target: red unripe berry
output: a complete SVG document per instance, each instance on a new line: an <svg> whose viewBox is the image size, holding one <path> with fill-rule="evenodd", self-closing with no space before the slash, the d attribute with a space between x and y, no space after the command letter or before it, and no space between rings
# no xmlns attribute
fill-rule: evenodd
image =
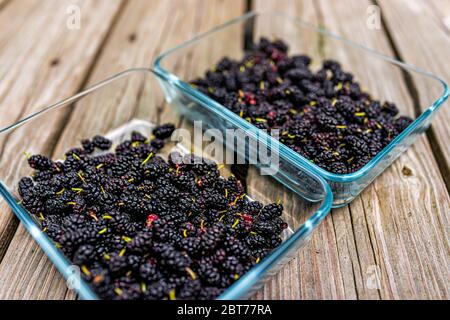
<svg viewBox="0 0 450 320"><path fill-rule="evenodd" d="M159 219L159 218L160 217L155 214L151 214L147 216L146 223L147 227L151 227L153 222Z"/></svg>

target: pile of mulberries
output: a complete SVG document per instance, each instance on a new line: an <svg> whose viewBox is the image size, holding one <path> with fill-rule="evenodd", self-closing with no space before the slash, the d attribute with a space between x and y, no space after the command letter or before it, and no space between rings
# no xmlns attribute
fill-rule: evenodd
<svg viewBox="0 0 450 320"><path fill-rule="evenodd" d="M281 40L270 41L262 37L259 43L239 62L226 57L220 60L212 70L207 71L204 77L191 82L191 86L214 99L257 127L270 131L276 129L280 132L280 141L325 170L338 174L345 174L355 172L365 165L412 122L411 118L397 115L399 112L395 104L372 99L368 93L363 91L351 73L344 71L338 62L331 60L323 61L322 67L316 72L310 69L311 58L305 55L288 55L288 46Z"/></svg>
<svg viewBox="0 0 450 320"><path fill-rule="evenodd" d="M101 135L81 142L82 147L67 150L65 161L53 161L43 155L34 155L28 158L29 165L35 170L33 176L21 178L18 188L23 206L40 221L42 229L75 265L79 266L83 277L102 299L214 299L281 243L281 233L287 226L281 217L283 209L281 204L264 205L247 197L240 181L233 176L227 178L221 177L217 163L190 155L171 153L166 161L157 154L173 131L175 126L167 124L156 128L150 140L138 132L133 132L130 139L119 144L111 152L112 142Z"/></svg>

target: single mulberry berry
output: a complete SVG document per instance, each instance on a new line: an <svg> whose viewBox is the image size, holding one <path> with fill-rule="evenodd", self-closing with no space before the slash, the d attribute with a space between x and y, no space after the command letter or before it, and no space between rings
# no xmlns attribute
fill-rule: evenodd
<svg viewBox="0 0 450 320"><path fill-rule="evenodd" d="M157 127L153 130L153 134L156 138L161 139L166 139L170 137L175 129L175 126L172 124L164 124Z"/></svg>
<svg viewBox="0 0 450 320"><path fill-rule="evenodd" d="M32 155L28 160L30 167L34 169L43 171L52 170L56 167L53 161L42 155Z"/></svg>
<svg viewBox="0 0 450 320"><path fill-rule="evenodd" d="M101 150L107 150L111 148L112 142L108 139L102 136L96 135L98 136L94 136L92 140L92 144L97 148Z"/></svg>

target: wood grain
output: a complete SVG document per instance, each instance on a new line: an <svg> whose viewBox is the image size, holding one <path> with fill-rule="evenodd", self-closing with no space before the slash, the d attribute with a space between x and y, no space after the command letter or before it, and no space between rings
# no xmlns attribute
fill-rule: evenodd
<svg viewBox="0 0 450 320"><path fill-rule="evenodd" d="M2 30L0 37L0 77L2 81L0 87L0 98L1 110L0 127L10 124L44 106L74 94L82 84L85 76L95 59L96 55L119 8L120 1L61 1L57 0L43 1L24 0L12 2L4 7L0 14L0 26ZM66 287L53 287L51 291L48 286L61 277L36 247L30 248L23 247L18 243L13 243L9 251L5 253L17 226L17 221L2 199L0 205L0 258L4 258L0 266L0 297L42 298L44 295L35 295L33 290L49 291L45 296L54 298L66 295ZM46 123L38 122L33 123L33 127L25 126L19 131L0 137L0 169L2 180L8 183L17 180L18 175L24 174L23 166L19 167L17 163L23 163L23 157L18 156L27 149L39 148L43 151L52 143L51 134L58 130L63 114L58 113ZM78 5L81 13L81 29L67 29L66 24L68 16L66 10L69 5ZM34 271L38 265L42 276L48 274L51 281L41 282L45 277L37 279L34 272L17 273L19 264L26 270ZM17 231L24 241L31 241L21 226ZM45 42L41 36L45 29Z"/></svg>
<svg viewBox="0 0 450 320"><path fill-rule="evenodd" d="M317 229L308 245L253 297L263 299L447 299L450 295L448 283L450 261L448 240L450 200L443 178L447 176L449 131L447 126L450 116L444 105L437 123L433 123L434 136L422 137L348 207L333 211ZM121 7L121 1L75 1L82 9L82 29L74 31L66 28L66 6L74 1L38 0L0 1L0 112L0 127L96 82L130 67L149 67L157 54L199 33L239 15L244 11L246 1L214 0L129 1ZM370 30L366 28L368 0L319 1L307 0L295 1L253 0L253 8L286 12L314 25L318 25L391 56L398 55L406 61L447 77L445 59L449 54L449 29L445 23L448 12L447 0L434 0L426 4L420 1L379 1L387 30ZM162 102L162 96L146 90L130 113L123 101L136 94L131 83L125 89L112 92L109 100L87 99L71 112L60 112L46 122L0 139L0 174L11 182L25 172L24 166L14 167L10 163L25 162L18 154L30 150L58 155L67 147L77 143L83 135L97 130L104 131L133 117L178 122L178 117ZM19 223L0 199L0 299L75 299L74 293L67 289L61 276ZM402 73L377 64L366 66L364 59L346 51L333 50L333 42L313 37L307 41L295 37L297 30L283 30L291 33L295 50L303 50L318 60L335 55L375 94L401 103L407 113L415 114L414 99ZM238 54L239 48L227 48L234 40L226 36L216 46L206 47L200 56L187 55L173 61L172 67L183 77L189 78L202 72L223 52ZM260 190L260 196L268 201L280 198L290 212L305 212L307 207L303 201L268 178L260 178L256 170L250 169L247 184L252 191ZM414 77L420 104L428 101L436 94ZM259 30L269 35L270 31L258 26ZM101 123L95 120L99 117L105 120ZM45 40L40 36L45 29ZM23 135L29 137L24 144Z"/></svg>
<svg viewBox="0 0 450 320"><path fill-rule="evenodd" d="M182 42L187 40L195 34L209 29L232 18L241 15L244 9L243 1L234 2L235 6L228 6L229 1L209 1L205 4L203 0L175 1L156 1L136 0L130 2L125 6L99 56L87 82L89 86L120 71L133 67L150 67L157 54ZM103 94L96 95L78 103L68 119L63 131L54 138L59 138L51 152L57 157L68 147L78 144L80 139L94 133L105 132L125 122L131 118L151 119L158 117L167 121L176 121L176 116L171 110L166 109L160 93L153 91L146 91L143 95L151 99L151 104L138 102L133 111L131 106L136 96L136 87L130 82L124 82L121 87L117 86ZM19 275L26 273L25 281L18 276L8 280L7 286L0 286L0 298L33 298L44 297L62 299L73 299L74 295L67 290L63 279L45 271L52 265L23 228L20 226L12 241L0 267L0 277L6 279L13 273ZM24 281L47 283L47 286L35 286L24 292ZM193 15L184 15L194 8L197 13ZM191 61L179 61L181 69L186 64ZM157 99L152 95L157 93ZM16 252L23 252L19 256ZM33 256L30 252L36 252ZM153 85L152 89L158 88Z"/></svg>
<svg viewBox="0 0 450 320"><path fill-rule="evenodd" d="M313 236L311 243L299 256L302 273L296 273L292 264L283 271L291 274L290 283L299 283L298 297L304 298L389 299L447 298L449 294L447 284L449 259L446 232L448 226L449 198L441 175L427 140L423 136L417 143L348 207L333 211ZM395 54L384 31L374 31L366 28L367 8L371 2L357 1L342 1L338 3L326 1L315 2L301 1L308 8L315 7L316 23L331 31L389 55ZM388 97L408 108L407 113L414 114L412 99L401 74L379 64L363 64L361 56L356 62L354 53L337 49L334 42L325 39L320 53L329 57L335 55L361 80L364 86L383 97ZM285 283L275 278L257 298L294 298L284 289ZM289 11L309 23L314 23L314 18L301 15L306 12L290 7ZM266 9L271 5L278 6L275 2L262 1L255 4ZM379 77L392 82L396 86L379 85ZM317 262L323 250L327 258ZM375 282L377 272L380 277L380 286ZM432 248L423 244L432 242ZM390 87L396 89L385 92Z"/></svg>
<svg viewBox="0 0 450 320"><path fill-rule="evenodd" d="M428 141L423 136L415 145L381 176L356 200L346 208L332 212L333 221L338 227L343 221L341 215L350 215L350 219L345 222L347 230L348 243L354 242L356 251L352 259L352 266L358 298L377 298L377 294L382 299L420 299L447 298L449 294L446 284L448 277L448 240L446 236L448 225L446 214L449 210L449 197L446 191L445 185ZM393 51L386 36L380 31L376 31L366 28L366 10L370 3L361 1L344 1L345 5L322 1L320 7L323 19L323 24L327 29L336 30L341 35L378 51L393 56ZM410 97L400 74L389 73L389 77L396 85L394 90L388 94L398 105L411 107ZM382 66L362 65L359 60L354 62L352 71L357 70L356 74L362 74L369 68L371 76L363 79L376 82L387 77ZM381 272L381 285L377 291L367 285L374 267ZM371 88L376 87L368 83L363 83ZM363 281L358 281L359 273ZM429 268L421 268L425 264Z"/></svg>
<svg viewBox="0 0 450 320"><path fill-rule="evenodd" d="M341 276L337 249L336 238L331 219L326 219L314 233L310 243L297 253L297 257L282 269L280 273L269 282L254 296L258 299L340 299L353 296L349 291L346 296L343 278ZM255 41L258 41L259 37L263 35L270 38L282 34L289 34L289 39L293 39L292 48L294 52L305 52L317 60L321 50L321 39L311 32L304 31L294 28L289 29L291 24L282 24L258 22L255 27ZM256 169L250 167L247 183L249 189L263 189L267 199L275 200L280 197L288 212L294 211L312 214L314 211L305 212L305 201L270 180L261 180ZM320 25L320 19L313 1L273 1L261 0L254 2L254 9L264 12L279 11L297 17L303 21L312 25Z"/></svg>
<svg viewBox="0 0 450 320"><path fill-rule="evenodd" d="M450 2L446 0L429 0L431 1L427 1L427 6L428 4L442 24L442 27L446 29L448 34L450 34Z"/></svg>
<svg viewBox="0 0 450 320"><path fill-rule="evenodd" d="M450 7L448 3L432 2L428 5L424 5L421 1L414 0L410 1L398 0L400 1L378 1L387 28L391 34L400 58L406 62L430 72L450 83L450 72L447 67L450 53L450 36L449 29L444 24L450 17ZM433 148L443 172L449 191L450 189L450 149L448 141L450 141L450 129L448 122L450 115L449 101L442 105L429 133ZM443 93L443 87L425 77L417 75L411 78L413 89L417 91L417 101L422 111L427 108ZM435 18L439 14L442 20Z"/></svg>

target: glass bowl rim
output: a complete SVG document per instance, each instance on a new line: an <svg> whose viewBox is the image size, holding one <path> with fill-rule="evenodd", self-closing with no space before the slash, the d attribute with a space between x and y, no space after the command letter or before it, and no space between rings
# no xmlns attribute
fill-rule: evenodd
<svg viewBox="0 0 450 320"><path fill-rule="evenodd" d="M296 164L301 163L331 181L336 182L349 183L360 179L367 175L395 146L422 125L429 116L438 110L441 105L446 101L450 93L449 88L445 81L439 77L429 72L422 69L393 58L336 34L328 31L324 28L314 26L300 19L279 11L261 11L255 10L238 17L230 20L203 33L196 35L191 39L161 53L154 61L154 69L159 74L167 81L175 85L184 92L189 95L194 97L209 107L213 107L213 111L221 117L224 115L235 124L246 129L259 130L256 126L243 119L218 102L197 90L182 80L176 75L162 67L162 61L171 54L181 49L200 41L204 38L235 24L254 18L261 15L267 15L278 16L297 24L301 27L307 28L325 35L340 41L354 48L362 50L382 60L395 65L404 70L409 70L435 80L443 86L443 93L426 109L404 130L364 166L352 173L342 174L336 174L325 170L299 154L284 144L273 138L262 135L264 139L271 139L273 144L277 146L281 156Z"/></svg>
<svg viewBox="0 0 450 320"><path fill-rule="evenodd" d="M291 236L259 263L252 268L247 272L221 295L216 299L236 299L246 292L249 285L253 285L259 280L259 276L263 274L281 258L285 255L287 251L306 236L310 234L327 215L331 211L333 200L333 194L330 186L323 177L314 172L311 172L307 166L301 169L321 184L325 196L320 201L320 207L310 214L305 222L297 228ZM21 206L16 200L10 189L0 176L0 194L12 210L22 223L27 231L37 243L67 281L73 275L70 268L73 265L67 257L55 246L53 242L40 228L30 213ZM6 134L35 119L50 111L67 106L121 78L132 74L141 73L146 73L153 74L157 80L164 80L158 72L148 68L133 68L121 72L95 84L70 97L53 104L49 105L10 125L0 129L0 135ZM84 279L80 279L80 286L74 289L82 299L95 300L99 298ZM305 199L305 201L312 202L311 200Z"/></svg>

